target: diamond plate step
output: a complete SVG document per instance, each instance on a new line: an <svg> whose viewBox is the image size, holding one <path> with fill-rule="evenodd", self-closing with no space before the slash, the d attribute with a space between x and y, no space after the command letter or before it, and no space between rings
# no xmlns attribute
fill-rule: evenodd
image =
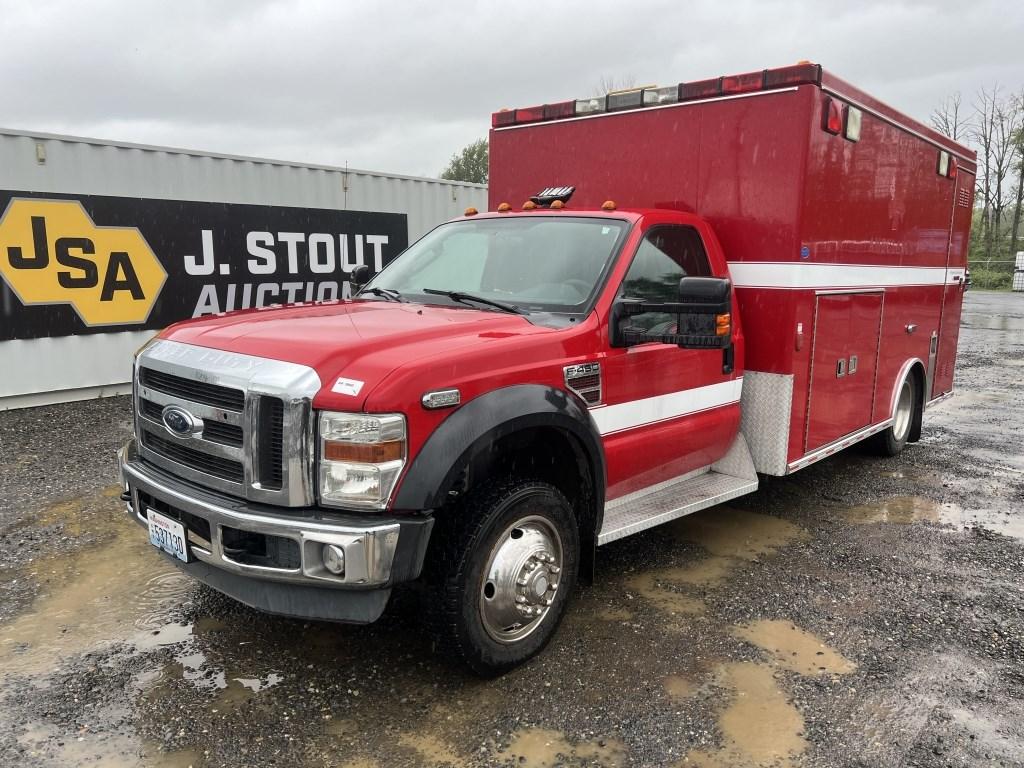
<svg viewBox="0 0 1024 768"><path fill-rule="evenodd" d="M599 546L669 521L707 508L756 490L759 485L755 474L752 479L739 477L712 470L708 470L696 475L685 476L676 481L662 484L644 493L634 494L610 502L606 505L603 526L598 537Z"/></svg>

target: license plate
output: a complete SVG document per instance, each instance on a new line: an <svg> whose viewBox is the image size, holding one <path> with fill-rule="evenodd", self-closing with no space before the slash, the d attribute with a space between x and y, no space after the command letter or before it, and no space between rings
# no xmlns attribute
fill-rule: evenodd
<svg viewBox="0 0 1024 768"><path fill-rule="evenodd" d="M150 542L156 547L184 562L190 562L185 529L182 524L151 509L147 508L147 516Z"/></svg>

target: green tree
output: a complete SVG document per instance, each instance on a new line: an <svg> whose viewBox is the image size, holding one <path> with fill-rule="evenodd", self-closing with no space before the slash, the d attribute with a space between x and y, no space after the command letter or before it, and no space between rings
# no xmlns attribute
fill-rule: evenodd
<svg viewBox="0 0 1024 768"><path fill-rule="evenodd" d="M485 184L488 180L488 167L489 159L487 139L480 139L463 148L452 156L447 167L440 174L441 179Z"/></svg>

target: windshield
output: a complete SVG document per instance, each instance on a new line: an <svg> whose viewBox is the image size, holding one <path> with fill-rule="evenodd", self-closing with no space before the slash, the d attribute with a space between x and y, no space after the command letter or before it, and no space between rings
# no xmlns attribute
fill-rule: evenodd
<svg viewBox="0 0 1024 768"><path fill-rule="evenodd" d="M515 306L528 311L578 313L586 311L597 292L603 274L627 226L625 221L615 219L534 215L530 216L457 221L439 227L414 244L365 286L396 291L405 299L421 302L469 306L450 298L429 294L425 289L460 292ZM489 309L481 303L476 308Z"/></svg>

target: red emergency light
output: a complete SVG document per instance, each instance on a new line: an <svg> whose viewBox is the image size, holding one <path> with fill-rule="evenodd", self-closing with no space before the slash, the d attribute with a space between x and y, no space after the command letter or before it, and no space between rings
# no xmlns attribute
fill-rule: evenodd
<svg viewBox="0 0 1024 768"><path fill-rule="evenodd" d="M820 65L807 62L801 62L795 65L683 83L665 87L646 87L614 92L601 96L510 110L503 110L492 114L492 127L497 128L625 110L650 108L698 99L706 99L807 84L821 85L822 70ZM841 113L840 124L836 134L843 130Z"/></svg>

